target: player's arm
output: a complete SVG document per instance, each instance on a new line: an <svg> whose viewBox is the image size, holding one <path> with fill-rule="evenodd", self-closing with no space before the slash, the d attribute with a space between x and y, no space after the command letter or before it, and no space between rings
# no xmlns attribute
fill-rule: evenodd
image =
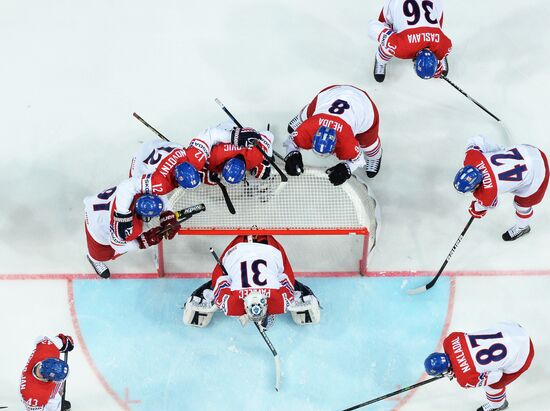
<svg viewBox="0 0 550 411"><path fill-rule="evenodd" d="M481 135L476 135L469 138L467 142L467 147L466 151L472 150L478 150L482 152L491 153L489 152L501 151L505 148L496 143L491 139L485 136Z"/></svg>

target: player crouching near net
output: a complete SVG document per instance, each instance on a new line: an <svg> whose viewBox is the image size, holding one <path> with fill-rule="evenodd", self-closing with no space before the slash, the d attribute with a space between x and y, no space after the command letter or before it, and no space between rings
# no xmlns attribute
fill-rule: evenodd
<svg viewBox="0 0 550 411"><path fill-rule="evenodd" d="M289 135L284 144L287 151L285 159L285 171L292 176L297 176L303 173L304 167L301 149L309 150L321 157L327 157L333 155L342 161L326 170L330 181L334 185L340 185L349 179L355 170L365 167L367 177L372 178L376 176L381 166L382 154L381 142L378 134L379 128L379 116L377 107L365 91L350 85L334 85L321 90L308 105L303 108L289 123L288 128Z"/></svg>
<svg viewBox="0 0 550 411"><path fill-rule="evenodd" d="M229 275L224 275L222 268L218 264L212 274L212 279L194 291L185 304L183 318L184 324L199 327L207 327L215 311L219 308L225 315L238 317L244 327L249 320L259 323L265 328L273 324L274 315L290 312L295 323L302 325L319 323L321 315L319 302L309 287L295 280L294 273L283 248L272 235L242 235L236 237L222 253L221 260Z"/></svg>
<svg viewBox="0 0 550 411"><path fill-rule="evenodd" d="M533 344L525 330L515 322L501 322L488 329L474 333L454 332L444 339L443 346L444 352L430 354L426 359L424 364L427 373L432 376L445 375L451 379L456 378L458 384L464 388L485 387L487 402L476 411L498 411L507 409L509 404L506 398L506 386L512 383L530 367L534 354Z"/></svg>
<svg viewBox="0 0 550 411"><path fill-rule="evenodd" d="M181 227L173 211L165 210L164 200L159 196L147 194L143 195L134 195L131 190L126 189L126 185L131 184L130 178L117 186L104 191L95 196L91 196L84 199L85 209L85 228L88 251L87 258L97 274L103 278L110 278L110 270L104 262L114 260L126 252L141 249L145 249L158 244L164 239L172 240ZM145 223L156 216L160 216L160 225L143 232Z"/></svg>
<svg viewBox="0 0 550 411"><path fill-rule="evenodd" d="M48 337L44 336L37 339L36 346L29 359L22 373L20 387L20 391L21 397L27 411L71 411L71 403L63 398L64 383L69 373L69 367L66 361L60 359L60 353L67 353L74 349L74 344L71 337L63 334L59 334L55 337Z"/></svg>
<svg viewBox="0 0 550 411"><path fill-rule="evenodd" d="M496 207L499 194L506 193L515 194L514 205L516 212L516 224L502 235L503 241L512 241L530 232L530 222L533 215L533 206L541 202L545 194L548 184L550 172L546 155L539 149L530 145L522 144L513 146L507 149L496 144L486 137L479 135L469 139L463 168L459 170L454 179L454 186L456 190L462 193L472 192L475 198L468 209L473 218L481 218L486 215L488 209Z"/></svg>

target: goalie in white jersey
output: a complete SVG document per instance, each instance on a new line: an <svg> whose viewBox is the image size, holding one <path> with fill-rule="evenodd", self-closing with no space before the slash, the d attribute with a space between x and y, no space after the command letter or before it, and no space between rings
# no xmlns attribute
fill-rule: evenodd
<svg viewBox="0 0 550 411"><path fill-rule="evenodd" d="M464 165L455 176L454 183L456 190L463 193L472 192L475 198L469 209L470 214L477 219L483 217L490 208L496 207L499 195L508 192L514 194L514 206L516 210L516 224L502 235L503 240L512 241L530 232L529 223L533 214L533 206L541 202L545 194L548 184L550 172L546 155L538 148L524 144L516 145L509 148L504 148L496 144L486 137L479 135L469 139Z"/></svg>
<svg viewBox="0 0 550 411"><path fill-rule="evenodd" d="M424 364L427 373L433 376L443 374L452 379L456 378L458 384L464 388L484 387L488 401L476 411L491 411L504 410L508 408L508 402L506 398L506 386L513 382L529 368L534 356L534 347L526 331L515 322L501 322L490 328L475 333L453 332L443 341L444 353L434 353L427 357Z"/></svg>
<svg viewBox="0 0 550 411"><path fill-rule="evenodd" d="M295 280L294 273L282 246L271 235L242 235L236 237L222 253L221 260L229 275L225 275L221 266L217 265L212 274L212 280L195 290L187 301L184 310L183 322L188 325L203 327L208 325L215 311L219 308L225 315L239 317L243 325L249 320L258 322L265 328L274 315L290 312L295 322L301 325L318 323L320 319L320 308L318 300L308 287Z"/></svg>

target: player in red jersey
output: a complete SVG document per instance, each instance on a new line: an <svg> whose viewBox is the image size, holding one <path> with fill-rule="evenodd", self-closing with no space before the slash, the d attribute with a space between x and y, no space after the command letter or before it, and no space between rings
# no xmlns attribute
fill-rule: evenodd
<svg viewBox="0 0 550 411"><path fill-rule="evenodd" d="M293 270L282 246L271 235L242 235L236 237L227 247L220 257L228 275L223 272L221 266L217 265L212 274L212 280L195 290L185 305L183 320L185 324L200 327L208 325L214 312L219 308L225 315L239 317L244 326L249 319L265 326L274 315L290 312L295 322L300 325L316 323L320 321L320 310L318 302L310 288L295 280Z"/></svg>
<svg viewBox="0 0 550 411"><path fill-rule="evenodd" d="M456 190L463 193L472 192L475 198L469 209L470 214L476 218L481 218L486 214L488 209L495 207L498 203L498 195L509 192L514 194L514 206L516 210L516 224L502 235L503 240L512 241L530 232L530 222L533 215L533 207L541 202L546 192L550 175L548 161L545 154L537 148L526 144L515 145L509 148L503 148L496 144L486 137L479 135L469 139L463 168L458 171L455 177L454 184Z"/></svg>
<svg viewBox="0 0 550 411"><path fill-rule="evenodd" d="M312 150L316 154L323 157L333 154L342 162L326 170L330 180L335 185L343 184L358 168L366 166L366 172L369 179L375 177L380 168L382 156L381 142L378 134L379 126L379 117L377 108L366 92L356 87L348 85L334 85L321 90L308 105L303 108L297 116L290 121L288 128L289 136L284 144L287 150L287 154L285 158L285 171L292 176L297 176L303 172L304 166L300 149Z"/></svg>
<svg viewBox="0 0 550 411"><path fill-rule="evenodd" d="M73 339L69 336L63 334L59 334L55 337L50 337L43 336L38 338L36 342L36 346L29 359L22 373L20 385L20 391L21 397L27 411L70 411L71 405L70 401L62 400L62 396L64 387L64 382L67 377L69 370L68 364L64 361L60 359L60 353L70 352L74 347Z"/></svg>
<svg viewBox="0 0 550 411"><path fill-rule="evenodd" d="M87 258L97 274L103 278L110 278L110 272L105 262L112 260L129 251L148 248L161 242L163 238L172 239L177 233L180 227L174 212L167 210L163 199L158 196L150 195L137 195L127 188L133 184L129 179L116 186L84 199L85 209L85 229L88 251ZM160 226L154 227L144 232L144 223L157 215L160 219Z"/></svg>
<svg viewBox="0 0 550 411"><path fill-rule="evenodd" d="M476 410L479 411L491 411L504 410L508 408L508 402L506 398L506 386L513 382L530 367L534 354L533 344L525 330L517 324L512 322L501 322L488 329L473 333L453 332L443 342L444 353L434 353L427 357L424 364L427 373L433 376L443 374L447 375L450 379L456 378L459 385L464 388L484 387L488 402Z"/></svg>
<svg viewBox="0 0 550 411"><path fill-rule="evenodd" d="M391 58L396 57L402 59L414 59L416 73L423 79L438 78L442 74L446 74L448 70L446 58L452 47L452 42L441 30L443 22L443 9L441 0L388 0L381 12L378 20L374 20L369 23L369 36L380 44L375 58L374 75L376 81L383 82L386 74L386 65Z"/></svg>

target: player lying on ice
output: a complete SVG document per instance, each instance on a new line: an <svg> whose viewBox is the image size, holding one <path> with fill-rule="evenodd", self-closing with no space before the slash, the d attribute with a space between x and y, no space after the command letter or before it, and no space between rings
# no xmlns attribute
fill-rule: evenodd
<svg viewBox="0 0 550 411"><path fill-rule="evenodd" d="M64 386L64 382L68 375L69 371L69 367L67 363L60 359L60 353L70 352L75 347L72 338L63 334L59 334L55 337L50 337L42 336L37 339L36 346L29 359L22 373L20 387L20 391L21 397L27 411L71 411L71 402L62 399Z"/></svg>
<svg viewBox="0 0 550 411"><path fill-rule="evenodd" d="M380 169L382 154L381 142L378 134L379 126L379 117L377 108L366 92L353 86L347 85L334 85L321 90L290 122L288 126L289 135L284 144L287 151L285 159L285 171L292 176L298 176L305 170L300 149L311 150L320 157L335 156L342 162L326 170L332 184L340 185L350 178L353 172L358 169L366 166L366 173L369 178L375 177Z"/></svg>
<svg viewBox="0 0 550 411"><path fill-rule="evenodd" d="M166 209L164 200L159 196L147 194L146 195L134 194L132 190L127 190L126 186L132 183L125 180L119 185L104 191L95 196L91 196L84 199L85 209L85 228L88 252L87 258L97 274L103 278L110 278L110 272L105 262L115 259L129 251L140 249L145 249L158 244L164 239L172 239L181 227L174 212ZM160 220L160 225L144 232L144 223L157 216Z"/></svg>
<svg viewBox="0 0 550 411"><path fill-rule="evenodd" d="M462 193L472 192L475 198L469 208L470 214L476 218L481 218L486 214L488 209L496 207L499 193L514 193L514 205L516 212L516 224L502 235L503 240L512 241L530 232L530 223L533 212L533 206L541 202L547 189L550 172L546 155L536 147L524 144L516 145L509 148L504 148L496 144L486 137L478 135L469 139L463 168L459 170L454 179L454 186L456 190Z"/></svg>
<svg viewBox="0 0 550 411"><path fill-rule="evenodd" d="M250 320L260 323L265 328L271 323L275 315L290 312L294 321L301 325L318 323L321 317L319 302L309 287L295 280L294 273L282 246L271 235L242 235L236 237L222 253L221 260L229 275L224 275L221 267L217 265L212 274L212 279L194 291L185 304L183 318L185 324L198 327L207 327L215 311L219 308L225 315L239 317L243 326Z"/></svg>
<svg viewBox="0 0 550 411"><path fill-rule="evenodd" d="M512 322L501 322L488 329L473 333L453 332L443 342L444 353L434 353L429 355L425 361L425 369L428 374L433 376L444 374L451 379L456 378L457 382L464 388L484 387L488 402L476 410L479 411L491 411L504 410L508 408L508 402L506 398L506 387L520 376L530 367L534 354L533 344L525 330L517 324Z"/></svg>
<svg viewBox="0 0 550 411"><path fill-rule="evenodd" d="M229 169L237 163L244 166L246 170L252 171L256 177L265 179L269 176L270 166L268 162L254 145L256 141L267 154L271 156L272 150L273 134L267 130L259 132L250 128L231 127L227 122L217 126L205 129L190 141L189 145L185 150L180 144L158 140L153 140L142 145L132 160L129 177L133 177L133 189L135 193L164 195L179 187L186 189L194 189L203 181L215 183L207 178L213 173L221 173L224 166L230 159L237 157L242 161L233 161L227 166L226 175L231 176L235 175ZM239 183L230 177L226 182L233 184Z"/></svg>
<svg viewBox="0 0 550 411"><path fill-rule="evenodd" d="M386 65L394 56L401 59L413 59L415 70L418 76L424 79L437 78L448 73L447 56L451 52L452 42L441 30L443 22L443 9L441 0L387 0L381 12L378 20L374 20L369 23L369 36L380 44L375 58L374 77L376 81L383 82L386 74Z"/></svg>

